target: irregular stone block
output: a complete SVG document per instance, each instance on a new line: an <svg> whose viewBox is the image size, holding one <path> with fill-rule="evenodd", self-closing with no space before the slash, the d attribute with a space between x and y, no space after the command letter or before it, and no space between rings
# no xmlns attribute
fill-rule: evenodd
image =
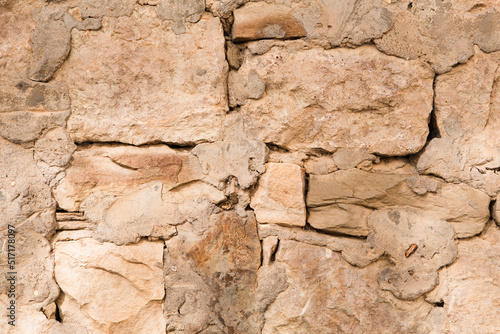
<svg viewBox="0 0 500 334"><path fill-rule="evenodd" d="M427 214L451 224L459 238L468 237L478 234L483 230L489 218L489 207L490 199L488 195L465 184L453 184L423 176L415 178L415 174L377 173L368 172L356 169L338 171L327 175L310 175L308 191L306 201L310 213L308 221L312 226L342 233L357 235L367 235L370 229L366 217L370 213L366 210L382 209L388 206L408 206L425 210ZM428 186L425 190L422 185Z"/></svg>
<svg viewBox="0 0 500 334"><path fill-rule="evenodd" d="M55 278L62 291L62 295L58 300L58 305L64 324L79 324L92 333L108 333L112 332L127 333L139 333L145 331L149 333L165 333L165 321L163 315L162 304L165 293L162 276L163 258L163 243L143 241L135 245L123 246L117 246L111 243L101 243L89 237L74 241L60 241L55 244Z"/></svg>
<svg viewBox="0 0 500 334"><path fill-rule="evenodd" d="M263 142L248 140L210 143L198 145L190 152L197 157L204 175L204 180L218 187L231 176L237 177L239 186L243 189L247 189L256 182L259 175L265 172L265 163L269 154L266 146Z"/></svg>
<svg viewBox="0 0 500 334"><path fill-rule="evenodd" d="M205 8L205 0L160 0L158 4L158 10L157 8L158 17L164 20L169 20L174 21L174 24L171 29L178 35L186 32L186 22L196 23L200 20Z"/></svg>
<svg viewBox="0 0 500 334"><path fill-rule="evenodd" d="M498 130L500 126L500 69L500 53L484 54L476 48L476 54L468 63L455 68L448 73L438 76L436 81L435 114L440 137L433 138L419 157L417 167L420 173L437 175L444 178L449 182L464 182L487 193L493 197L500 192L500 158Z"/></svg>
<svg viewBox="0 0 500 334"><path fill-rule="evenodd" d="M14 143L28 143L36 140L47 130L56 127L63 127L66 125L66 121L70 114L70 111L52 112L47 112L39 113L24 111L16 112L0 113L0 135L6 139Z"/></svg>
<svg viewBox="0 0 500 334"><path fill-rule="evenodd" d="M458 244L458 258L453 264L442 269L439 276L440 282L436 289L429 293L425 299L431 303L441 304L443 311L443 326L448 333L458 333L472 330L488 333L494 333L500 327L500 312L497 306L500 301L500 287L496 282L496 278L500 276L500 267L498 261L500 257L500 229L492 224L480 237L463 240Z"/></svg>
<svg viewBox="0 0 500 334"><path fill-rule="evenodd" d="M97 238L104 241L109 241L119 245L139 242L141 237L158 238L168 240L178 233L174 226L188 222L194 226L198 225L202 228L208 224L208 217L213 210L213 204L218 203L226 199L223 193L212 186L202 182L192 182L175 191L165 192L162 197L162 182L156 181L145 185L113 202L102 216L103 220L98 222L96 233Z"/></svg>
<svg viewBox="0 0 500 334"><path fill-rule="evenodd" d="M76 146L71 139L65 129L58 127L46 132L35 144L35 154L43 161L52 166L63 167L69 163L73 153L76 150Z"/></svg>
<svg viewBox="0 0 500 334"><path fill-rule="evenodd" d="M381 272L378 278L378 283L382 289L391 291L397 298L411 300L418 298L423 294L432 290L438 283L438 269L454 262L457 256L457 251L454 239L454 231L450 224L444 221L436 219L427 212L403 207L394 207L375 211L369 218L369 224L373 231L370 240L372 246L381 249L396 266L388 267Z"/></svg>
<svg viewBox="0 0 500 334"><path fill-rule="evenodd" d="M54 196L60 207L68 211L78 211L80 205L92 192L101 191L108 195L121 195L129 193L138 186L156 180L164 182L168 187L177 184L177 176L181 168L183 161L188 155L178 153L164 145L142 147L126 146L109 146L93 145L81 148L74 153L71 165L66 171L66 176L54 190Z"/></svg>
<svg viewBox="0 0 500 334"><path fill-rule="evenodd" d="M239 8L234 11L234 22L232 26L232 37L233 41L237 42L270 38L285 39L305 37L306 32L301 23L294 17L293 10L285 5L269 4L262 2L251 2Z"/></svg>
<svg viewBox="0 0 500 334"><path fill-rule="evenodd" d="M189 144L217 140L225 113L228 109L227 102L226 81L228 65L225 60L223 34L219 20L206 13L197 24L189 25L186 34L178 36L156 17L151 6L142 6L132 17L104 18L102 30L91 32L73 31L72 52L56 76L60 80L71 82L72 113L68 122L69 131L76 142L116 141L135 145L160 141L181 144Z"/></svg>
<svg viewBox="0 0 500 334"><path fill-rule="evenodd" d="M500 19L499 7L497 3L471 0L449 3L431 0L414 2L400 2L398 6L391 6L395 17L393 27L379 39L373 40L378 48L388 54L396 55L405 59L412 59L421 58L430 63L435 71L439 74L447 72L457 63L464 63L474 54L473 45L477 45L486 52L498 51L500 47L500 35L498 31Z"/></svg>
<svg viewBox="0 0 500 334"><path fill-rule="evenodd" d="M276 254L276 260L273 265L283 265L286 271L288 288L277 296L276 300L270 304L265 313L265 322L262 334L289 333L424 333L441 332L441 317L436 317L432 306L421 299L412 302L399 300L391 294L379 289L374 282L385 264L381 260L364 269L349 265L338 254L324 247L314 246L291 240L280 240L280 245Z"/></svg>
<svg viewBox="0 0 500 334"><path fill-rule="evenodd" d="M300 42L287 42L282 46L275 46L263 55L246 54L244 62L237 73L242 77L247 77L253 72L257 73L266 86L265 94L259 100L247 99L240 109L241 117L247 136L291 150L310 150L319 149L334 151L339 148L363 149L370 153L389 155L405 155L418 152L425 144L428 133L428 119L432 109L433 83L433 72L419 61L407 61L382 54L373 47L366 46L355 49L340 49L326 50L308 47Z"/></svg>
<svg viewBox="0 0 500 334"><path fill-rule="evenodd" d="M282 163L266 163L266 172L260 177L256 191L252 197L250 205L254 210L258 223L269 223L294 226L304 226L306 222L306 210L304 198L305 184L305 174L302 168L294 164Z"/></svg>
<svg viewBox="0 0 500 334"><path fill-rule="evenodd" d="M256 228L255 218L249 212L248 217L243 218L234 213L226 212L215 216L212 226L201 236L195 235L187 224L179 226L179 236L166 241L165 280L166 293L165 304L165 315L167 319L167 331L183 330L190 332L198 332L205 329L216 332L259 333L258 327L252 317L254 308L253 301L257 272L260 265L261 248Z"/></svg>

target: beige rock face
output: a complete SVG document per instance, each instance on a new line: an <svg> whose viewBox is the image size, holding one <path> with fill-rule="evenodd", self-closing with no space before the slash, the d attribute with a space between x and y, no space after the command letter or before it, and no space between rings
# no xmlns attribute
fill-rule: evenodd
<svg viewBox="0 0 500 334"><path fill-rule="evenodd" d="M70 93L72 101L72 113L68 122L69 130L76 142L93 141L116 141L135 144L157 142L194 143L216 139L220 136L217 124L221 123L227 109L226 78L227 65L224 54L224 41L219 20L206 13L197 24L189 24L186 33L178 37L171 29L170 25L161 21L152 8L146 6L138 9L131 17L104 18L102 30L85 32L73 30L72 52L56 76L60 80L71 82Z"/></svg>
<svg viewBox="0 0 500 334"><path fill-rule="evenodd" d="M367 235L370 229L367 218L373 210L377 210L389 206L409 206L423 210L440 220L444 220L451 223L458 237L469 237L480 233L489 219L489 207L490 199L488 195L465 184L452 184L428 177L404 174L368 172L356 169L338 171L327 175L310 175L309 188L306 199L310 214L308 221L313 227L354 235Z"/></svg>
<svg viewBox="0 0 500 334"><path fill-rule="evenodd" d="M167 321L167 331L176 333L185 332L215 332L258 333L258 325L251 319L254 315L253 296L255 287L257 271L259 267L261 249L257 233L255 218L250 213L247 218L242 218L233 213L223 213L215 217L214 225L199 237L191 231L189 226L184 225L179 227L179 236L166 242L165 275L166 296L165 301L165 314Z"/></svg>
<svg viewBox="0 0 500 334"><path fill-rule="evenodd" d="M164 145L160 145L141 147L125 146L92 145L87 147L82 147L74 153L71 165L66 171L66 176L54 190L54 195L60 207L69 211L78 211L80 204L93 192L101 191L109 195L123 195L129 193L138 186L156 180L164 182L168 187L177 184L177 177L181 169L182 163L186 158L188 154L180 154Z"/></svg>
<svg viewBox="0 0 500 334"><path fill-rule="evenodd" d="M306 35L306 31L300 22L295 18L291 9L284 5L280 5L268 4L264 2L252 2L234 11L235 20L232 29L232 38L234 42L272 38L285 39L303 37Z"/></svg>
<svg viewBox="0 0 500 334"><path fill-rule="evenodd" d="M493 197L500 191L500 175L498 171L500 167L500 153L498 149L500 142L497 134L500 123L500 72L499 68L500 60L500 53L485 54L477 50L476 55L466 64L458 66L448 73L438 77L436 84L436 121L441 137L432 139L419 158L417 166L420 172L441 176L449 182L465 182L476 188L483 190Z"/></svg>
<svg viewBox="0 0 500 334"><path fill-rule="evenodd" d="M403 155L419 151L423 146L428 133L427 125L432 102L432 71L418 61L406 61L381 54L375 48L368 46L353 49L343 49L325 50L301 48L300 43L290 42L280 46L275 46L263 55L247 54L245 60L237 74L246 79L254 70L267 87L265 93L259 100L247 99L240 109L242 121L250 136L256 136L259 140L291 149L321 149L332 151L338 148L362 148L368 151L386 155ZM230 89L236 83L230 81Z"/></svg>
<svg viewBox="0 0 500 334"><path fill-rule="evenodd" d="M266 166L266 172L261 177L258 184L257 190L253 196L250 205L254 209L257 221L260 223L269 223L294 226L304 226L306 222L306 211L304 197L305 184L304 171L298 165L283 163L268 163Z"/></svg>
<svg viewBox="0 0 500 334"><path fill-rule="evenodd" d="M426 298L431 302L443 303L444 324L442 333L477 332L494 333L500 325L497 306L500 302L500 288L495 280L500 274L500 266L499 262L500 250L498 242L500 235L499 228L492 224L481 237L461 241L458 246L458 259L454 265L441 269L440 278L440 284Z"/></svg>
<svg viewBox="0 0 500 334"><path fill-rule="evenodd" d="M265 313L266 320L262 333L330 333L334 332L371 333L385 331L389 333L440 333L440 318L436 317L432 306L421 299L411 302L398 300L390 293L380 290L373 284L383 264L379 262L366 269L360 269L346 264L338 254L322 247L313 246L290 240L281 240L276 256L276 264L285 264L289 287L278 296Z"/></svg>
<svg viewBox="0 0 500 334"><path fill-rule="evenodd" d="M108 333L112 332L129 333L165 333L165 325L162 304L165 292L162 279L163 255L163 243L143 241L135 245L123 246L117 246L111 243L100 243L90 238L84 238L79 240L59 242L55 244L55 277L63 293L58 300L58 304L62 319L64 323L81 325L93 333Z"/></svg>
<svg viewBox="0 0 500 334"><path fill-rule="evenodd" d="M449 71L454 64L466 62L474 53L473 45L477 45L485 52L499 51L500 45L500 36L498 32L500 14L498 4L493 1L482 1L472 0L444 3L434 0L416 1L398 1L390 10L395 13L395 19L391 30L375 41L378 48L386 53L409 59L421 58L429 62L437 73L443 73Z"/></svg>

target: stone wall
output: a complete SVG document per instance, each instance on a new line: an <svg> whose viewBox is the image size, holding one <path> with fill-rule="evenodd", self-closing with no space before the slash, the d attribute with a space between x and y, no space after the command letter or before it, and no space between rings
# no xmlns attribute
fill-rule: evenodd
<svg viewBox="0 0 500 334"><path fill-rule="evenodd" d="M0 0L0 226L2 278L0 282L1 333L44 334L318 333L498 333L500 326L500 63L500 5L494 0L265 0Z"/></svg>

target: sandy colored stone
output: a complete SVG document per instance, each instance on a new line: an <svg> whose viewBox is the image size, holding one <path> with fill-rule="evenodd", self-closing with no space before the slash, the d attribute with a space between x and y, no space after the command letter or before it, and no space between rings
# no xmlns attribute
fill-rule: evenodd
<svg viewBox="0 0 500 334"><path fill-rule="evenodd" d="M254 210L258 223L269 223L296 226L304 226L306 222L306 210L304 198L305 182L305 173L301 167L293 164L281 163L266 163L266 172L260 177L256 191L252 197L250 205Z"/></svg>
<svg viewBox="0 0 500 334"><path fill-rule="evenodd" d="M111 242L119 245L139 242L141 237L158 238L167 240L176 235L177 231L175 225L189 223L201 230L209 226L208 217L214 209L214 205L226 199L223 193L212 186L202 182L192 182L175 190L162 192L163 185L159 180L144 185L115 201L108 207L102 207L106 211L101 214L102 220L97 222L96 236L99 240Z"/></svg>
<svg viewBox="0 0 500 334"><path fill-rule="evenodd" d="M112 332L129 333L137 333L145 330L151 333L164 333L165 325L163 316L162 303L165 292L162 279L163 255L163 243L143 241L135 245L125 246L119 246L109 243L101 243L89 237L75 241L59 242L55 244L55 277L63 293L58 300L58 305L60 310L63 323L82 325L88 331L95 333L108 333Z"/></svg>
<svg viewBox="0 0 500 334"><path fill-rule="evenodd" d="M425 298L431 303L442 303L444 315L444 328L441 333L447 334L464 332L479 333L495 333L500 325L500 311L497 305L500 303L500 289L496 279L500 274L500 249L498 241L500 237L500 232L497 226L491 224L484 234L477 238L461 240L458 245L458 258L455 263L442 269L440 273L440 284Z"/></svg>
<svg viewBox="0 0 500 334"><path fill-rule="evenodd" d="M356 268L343 261L337 253L323 247L313 246L290 240L281 240L276 256L276 264L285 264L288 288L277 296L276 300L270 305L265 314L266 321L262 333L342 333L376 333L380 332L395 333L440 333L442 317L436 317L432 306L421 299L412 302L398 300L391 293L380 290L374 282L384 264L379 262L365 269Z"/></svg>
<svg viewBox="0 0 500 334"><path fill-rule="evenodd" d="M71 139L69 135L64 128L58 127L45 132L43 136L35 143L35 154L43 161L52 166L63 167L69 163L73 153L76 149L76 146Z"/></svg>
<svg viewBox="0 0 500 334"><path fill-rule="evenodd" d="M392 54L407 59L421 58L430 63L435 71L440 74L450 71L453 66L458 63L465 63L474 53L473 45L477 45L486 52L498 51L500 47L500 36L498 32L500 15L498 4L494 2L473 0L445 3L433 0L417 1L400 1L390 9L394 14L394 23L391 29L379 39L373 40L378 48L388 54Z"/></svg>
<svg viewBox="0 0 500 334"><path fill-rule="evenodd" d="M370 153L389 155L403 155L418 152L425 143L428 132L427 126L432 105L432 88L433 72L419 61L407 61L382 54L371 46L349 49L339 48L331 50L309 48L301 42L287 42L280 46L275 46L263 55L246 54L245 61L237 73L246 78L254 70L265 83L266 91L259 100L249 99L240 108L242 125L248 136L292 150L308 150L319 149L334 151L339 148L363 149Z"/></svg>
<svg viewBox="0 0 500 334"><path fill-rule="evenodd" d="M240 187L244 189L248 188L256 182L259 175L265 172L265 165L268 155L268 150L264 143L258 141L242 139L244 140L209 143L197 145L191 152L197 158L202 170L204 180L218 187L231 176L236 177ZM189 170L198 170L190 166Z"/></svg>
<svg viewBox="0 0 500 334"><path fill-rule="evenodd" d="M463 182L483 191L493 197L500 192L500 159L498 131L500 124L500 53L484 54L476 48L476 55L466 64L458 66L449 72L438 77L436 81L436 121L440 136L432 139L418 159L417 168L421 173L438 175L447 181L456 183Z"/></svg>
<svg viewBox="0 0 500 334"><path fill-rule="evenodd" d="M0 135L6 139L14 143L27 143L32 142L40 137L45 131L54 127L61 127L66 125L66 121L70 114L70 111L52 112L43 112L43 113L24 111L17 112L12 112L0 113Z"/></svg>
<svg viewBox="0 0 500 334"><path fill-rule="evenodd" d="M72 113L68 122L69 130L76 142L93 141L116 141L125 143L140 144L162 141L172 143L185 144L219 139L219 127L227 110L226 75L228 66L225 60L223 33L218 19L206 13L197 24L188 24L186 33L178 37L171 29L168 23L164 23L157 17L152 6L142 6L130 17L104 18L102 30L85 32L73 29L72 52L56 75L57 80L71 82L70 93L72 101Z"/></svg>
<svg viewBox="0 0 500 334"><path fill-rule="evenodd" d="M200 20L205 8L205 0L158 0L158 8L157 12L159 17L164 20L170 20L175 22L171 29L178 35L186 32L186 22L196 23Z"/></svg>
<svg viewBox="0 0 500 334"><path fill-rule="evenodd" d="M232 39L236 42L268 38L287 39L304 37L306 32L303 26L293 15L293 10L285 5L269 4L262 2L251 2L239 8L234 11L234 23L232 27Z"/></svg>
<svg viewBox="0 0 500 334"><path fill-rule="evenodd" d="M439 220L448 221L453 227L458 237L468 237L479 234L484 228L490 216L489 209L490 198L487 194L464 184L453 184L423 176L417 177L413 174L403 174L362 171L358 169L350 169L338 171L327 175L310 175L309 182L309 190L306 197L306 202L310 213L308 221L312 226L332 231L356 235L367 235L369 228L366 218L369 214L368 210L382 209L389 206L408 206L424 210L430 215Z"/></svg>
<svg viewBox="0 0 500 334"><path fill-rule="evenodd" d="M197 236L185 225L179 226L179 236L165 242L167 249L165 261L165 284L166 288L165 311L167 322L167 331L177 332L196 332L201 331L247 333L258 333L258 326L250 319L254 312L253 300L257 271L260 265L260 257L261 249L256 227L255 218L250 213L246 219L232 213L228 212L216 215L212 226L203 235Z"/></svg>
<svg viewBox="0 0 500 334"><path fill-rule="evenodd" d="M71 165L66 171L66 176L54 190L54 196L60 207L68 211L78 211L80 205L91 193L100 191L108 195L123 195L129 193L138 186L156 180L164 182L168 187L177 184L177 176L187 155L183 153L178 153L165 145L157 145L141 147L127 146L91 145L79 148L74 154Z"/></svg>

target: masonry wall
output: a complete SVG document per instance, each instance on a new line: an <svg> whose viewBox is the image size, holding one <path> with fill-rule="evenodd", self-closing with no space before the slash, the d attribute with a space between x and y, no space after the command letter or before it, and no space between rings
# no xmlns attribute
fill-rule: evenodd
<svg viewBox="0 0 500 334"><path fill-rule="evenodd" d="M0 333L45 334L270 333L498 333L500 326L500 89L500 8L496 1L384 0L0 0L0 226L1 230Z"/></svg>

